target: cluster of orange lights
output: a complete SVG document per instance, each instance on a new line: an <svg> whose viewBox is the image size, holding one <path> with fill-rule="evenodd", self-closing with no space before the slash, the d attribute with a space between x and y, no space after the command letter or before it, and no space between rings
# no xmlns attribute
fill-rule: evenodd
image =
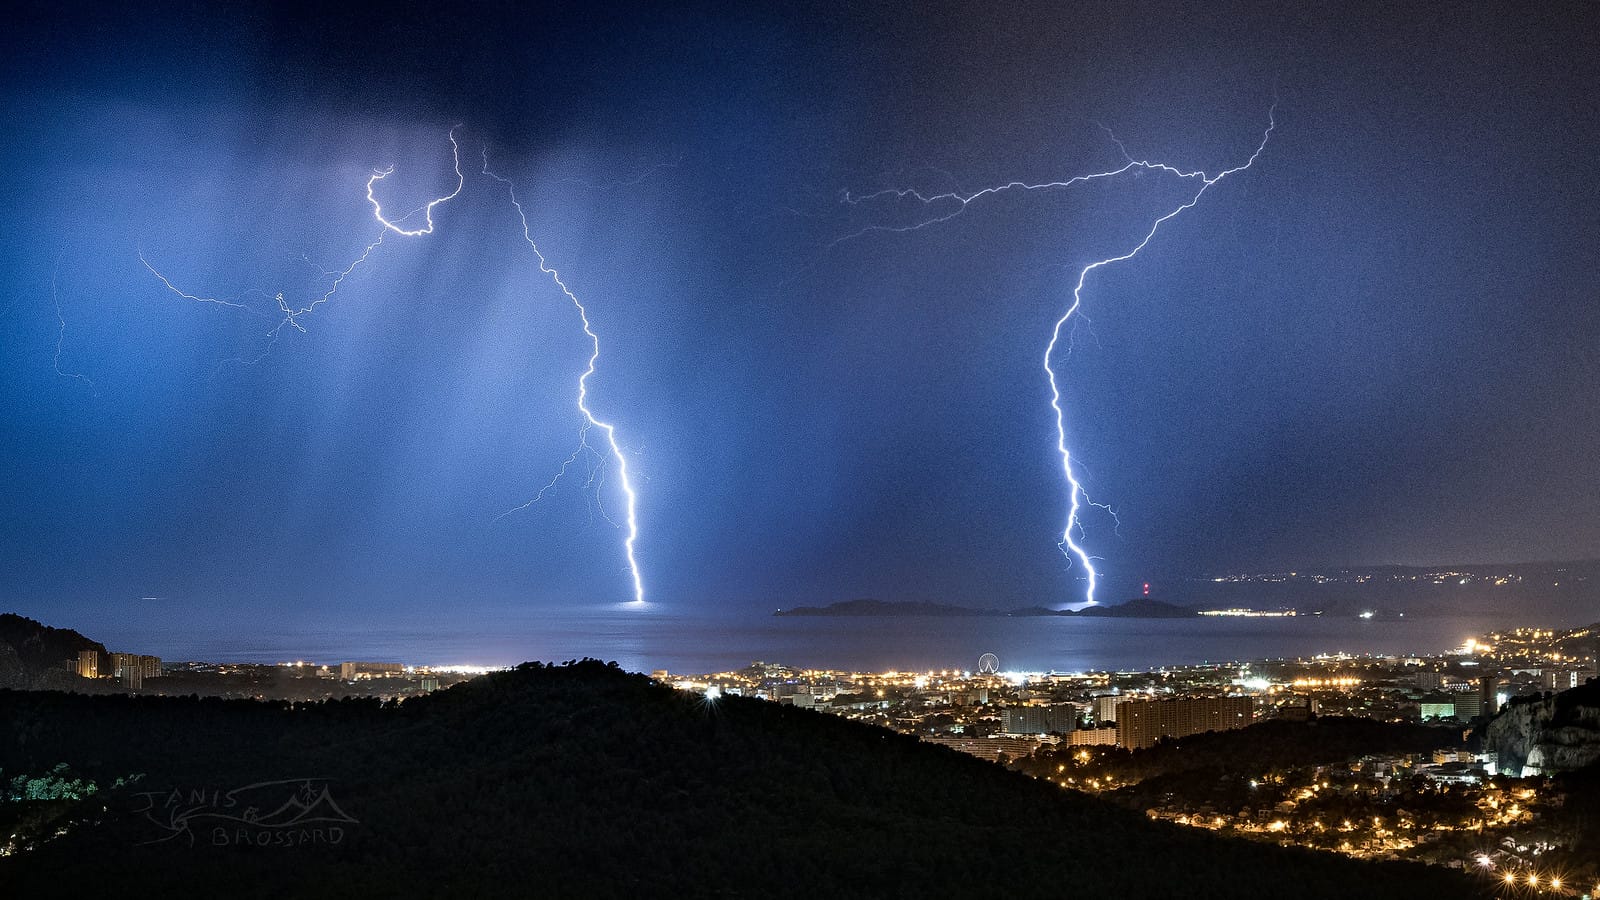
<svg viewBox="0 0 1600 900"><path fill-rule="evenodd" d="M1500 876L1501 882L1508 887L1515 887L1521 885L1536 889L1543 887L1555 891L1561 891L1564 883L1562 877L1556 876L1541 877L1537 872L1530 870L1524 873L1509 870ZM1478 859L1479 864L1486 867L1493 864L1487 857L1481 856ZM1600 897L1600 885L1596 885L1593 894Z"/></svg>
<svg viewBox="0 0 1600 900"><path fill-rule="evenodd" d="M1354 677L1332 677L1328 678L1299 678L1292 681L1292 686L1298 688L1339 688L1352 687L1361 684L1361 679Z"/></svg>
<svg viewBox="0 0 1600 900"><path fill-rule="evenodd" d="M1531 887L1538 887L1543 883L1558 891L1562 886L1562 880L1558 877L1553 877L1542 883L1540 876L1534 872L1529 872L1526 876L1521 878L1514 872L1507 872L1502 878L1503 882L1509 885L1524 883Z"/></svg>

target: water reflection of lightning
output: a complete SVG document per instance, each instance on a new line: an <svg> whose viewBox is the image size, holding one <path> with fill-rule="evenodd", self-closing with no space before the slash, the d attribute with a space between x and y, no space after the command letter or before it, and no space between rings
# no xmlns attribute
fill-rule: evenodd
<svg viewBox="0 0 1600 900"><path fill-rule="evenodd" d="M1090 263L1080 270L1068 309L1056 320L1042 359L1049 386L1056 434L1056 448L1069 489L1068 510L1059 547L1070 563L1075 561L1086 570L1086 601L1093 604L1099 576L1092 557L1081 543L1086 531L1080 514L1086 505L1108 512L1120 528L1120 520L1111 506L1090 499L1073 464L1067 440L1064 410L1057 375L1052 363L1064 326L1078 314L1082 304L1082 292L1089 274L1108 265L1132 259L1152 241L1162 225L1198 204L1205 192L1229 176L1249 168L1263 152L1276 126L1275 103L1268 113L1268 123L1254 152L1244 163L1211 176L1200 170L1184 171L1170 165L1131 158L1122 142L1111 135L1126 162L1118 168L1059 181L1036 183L1014 181L968 193L924 194L915 190L893 189L857 196L845 193L844 202L855 205L884 200L911 201L923 206L954 204L946 213L900 225L870 225L837 239L836 244L874 232L911 232L955 218L972 203L987 196L1015 190L1032 191L1060 189L1137 170L1153 171L1175 176L1184 181L1198 181L1198 187L1182 203L1154 220L1139 242L1124 253Z"/></svg>
<svg viewBox="0 0 1600 900"><path fill-rule="evenodd" d="M644 602L644 587L635 552L638 530L636 510L637 497L631 482L626 459L617 440L614 425L596 417L588 405L588 379L595 373L600 353L599 338L593 330L585 306L565 283L556 269L551 266L531 235L525 211L516 194L513 180L494 173L489 167L488 154L484 149L482 174L505 185L510 201L517 212L522 228L522 236L534 254L540 272L549 276L578 312L584 333L590 340L591 350L586 369L578 379L577 404L585 422L580 431L580 444L549 483L530 500L501 516L525 509L535 503L560 480L572 463L585 452L594 452L587 440L588 432L596 427L605 434L611 457L616 461L618 479L625 499L626 526L625 551L633 585L635 602ZM594 472L592 468L589 482L593 484Z"/></svg>

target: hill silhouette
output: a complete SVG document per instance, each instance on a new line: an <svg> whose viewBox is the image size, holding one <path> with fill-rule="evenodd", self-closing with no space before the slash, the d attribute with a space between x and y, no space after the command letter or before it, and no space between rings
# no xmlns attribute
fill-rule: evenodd
<svg viewBox="0 0 1600 900"><path fill-rule="evenodd" d="M49 627L35 620L11 613L0 613L0 688L31 689L54 689L69 687L76 677L63 666L66 661L76 662L81 650L93 650L100 654L101 665L109 663L109 655L104 645L72 630Z"/></svg>
<svg viewBox="0 0 1600 900"><path fill-rule="evenodd" d="M528 664L401 704L346 700L297 705L206 699L0 691L0 769L7 774L48 772L61 763L101 785L141 772L134 785L98 792L72 807L66 834L0 861L0 877L21 897L65 896L92 884L180 896L894 897L979 895L1003 887L1047 896L1385 898L1485 895L1481 885L1458 873L1399 863L1374 863L1237 841L1148 821L1134 812L903 735L805 710L737 696L708 701L592 660L560 666ZM324 798L355 822L281 842L293 830L249 821L257 798L264 816L290 796Z"/></svg>

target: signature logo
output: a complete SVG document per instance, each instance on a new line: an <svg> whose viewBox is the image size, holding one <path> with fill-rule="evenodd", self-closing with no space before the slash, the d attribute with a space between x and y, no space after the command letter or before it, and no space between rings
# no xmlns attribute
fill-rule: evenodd
<svg viewBox="0 0 1600 900"><path fill-rule="evenodd" d="M299 778L259 782L230 790L203 788L143 792L133 795L143 801L134 811L156 826L162 834L140 845L185 840L191 848L199 842L212 846L294 847L313 844L334 845L343 842L348 827L360 824L333 799L327 778Z"/></svg>

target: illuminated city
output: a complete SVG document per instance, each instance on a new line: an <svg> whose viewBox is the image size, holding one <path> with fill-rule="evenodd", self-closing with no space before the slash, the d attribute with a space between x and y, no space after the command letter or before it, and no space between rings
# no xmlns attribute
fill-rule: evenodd
<svg viewBox="0 0 1600 900"><path fill-rule="evenodd" d="M1596 676L1597 628L1516 628L1467 638L1449 653L1421 657L1330 655L1155 668L1143 671L1007 672L996 654L987 654L971 669L859 672L756 662L735 670L703 674L650 673L655 682L703 697L711 705L741 696L827 714L891 730L1027 773L1062 789L1085 792L1141 809L1148 818L1233 836L1369 859L1415 860L1505 879L1543 879L1547 891L1583 896L1579 886L1600 879L1600 868L1580 853L1583 830L1568 813L1568 789L1525 759L1504 759L1484 727L1498 712L1580 685ZM81 690L156 695L188 695L308 702L333 697L371 697L393 702L424 696L497 669L475 665L415 666L395 662L169 663L145 654L82 652L72 668ZM1399 729L1385 738L1400 743L1317 763L1252 764L1250 745L1227 741L1223 734L1249 728L1286 740L1271 722L1290 728L1320 722L1336 745L1358 719ZM1224 776L1186 777L1185 752L1225 763ZM1600 742L1589 753L1600 760Z"/></svg>
<svg viewBox="0 0 1600 900"><path fill-rule="evenodd" d="M1236 729L1276 720L1304 723L1324 716L1432 726L1416 733L1428 747L1409 752L1361 753L1329 764L1251 768L1246 743L1227 748L1236 759L1224 783L1191 783L1144 810L1151 819L1368 859L1413 859L1516 879L1542 878L1553 892L1564 878L1571 896L1586 896L1580 886L1600 881L1600 863L1579 853L1583 831L1564 814L1567 792L1524 763L1503 771L1496 751L1484 747L1483 726L1502 707L1582 684L1597 675L1600 642L1593 626L1564 629L1519 628L1467 639L1452 653L1434 657L1355 657L1342 654L1130 672L1044 673L955 671L865 673L801 669L759 662L741 670L688 676L657 670L653 678L708 697L749 696L874 724L1015 768L1068 789L1148 803L1127 750L1153 747L1158 740ZM1193 708L1187 721L1181 713L1156 734L1143 734L1138 721L1153 704ZM1224 724L1208 714L1219 702L1235 703L1241 718ZM1588 757L1600 761L1600 741Z"/></svg>

